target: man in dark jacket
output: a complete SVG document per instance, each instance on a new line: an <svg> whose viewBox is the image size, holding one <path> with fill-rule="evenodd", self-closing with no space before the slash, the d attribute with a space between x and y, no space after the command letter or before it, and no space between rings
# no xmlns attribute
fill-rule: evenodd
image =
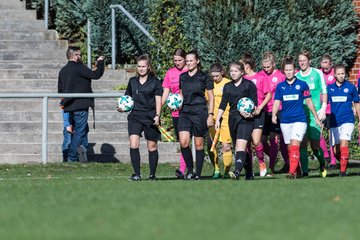
<svg viewBox="0 0 360 240"><path fill-rule="evenodd" d="M58 93L92 93L91 83L91 79L100 79L104 72L104 57L100 56L97 60L97 70L91 70L81 62L81 53L79 47L71 46L68 49L66 54L69 61L59 72L58 81ZM89 130L87 120L88 122L88 113L89 107L94 108L94 98L64 98L64 111L69 112L72 119L74 128L73 131L73 135L69 150L68 161L74 161L87 162L87 146L81 145L86 137Z"/></svg>

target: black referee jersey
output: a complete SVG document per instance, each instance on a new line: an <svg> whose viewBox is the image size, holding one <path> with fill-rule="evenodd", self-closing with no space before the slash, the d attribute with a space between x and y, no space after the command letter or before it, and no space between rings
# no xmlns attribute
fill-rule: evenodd
<svg viewBox="0 0 360 240"><path fill-rule="evenodd" d="M211 90L214 88L214 84L209 75L203 72L198 70L193 76L190 76L188 72L183 73L180 75L179 86L182 91L183 96L184 100L182 110L180 111L185 111L192 108L193 106L197 106L201 105L205 106L207 105L207 101L205 97L205 90Z"/></svg>
<svg viewBox="0 0 360 240"><path fill-rule="evenodd" d="M129 113L129 118L134 117L146 118L150 120L149 124L153 124L153 119L156 114L156 105L155 96L162 96L162 89L161 82L158 78L154 76L148 75L148 77L144 84L140 84L139 77L137 76L130 78L127 87L125 94L131 96L134 101L134 107L130 114Z"/></svg>
<svg viewBox="0 0 360 240"><path fill-rule="evenodd" d="M257 92L256 85L251 81L243 78L240 83L239 86L235 86L235 82L230 82L226 84L225 85L223 91L222 99L220 104L219 109L225 110L228 104L230 105L230 111L229 118L242 118L244 119L239 112L237 108L237 104L240 99L244 97L248 97L249 98L254 102L255 106L257 106Z"/></svg>

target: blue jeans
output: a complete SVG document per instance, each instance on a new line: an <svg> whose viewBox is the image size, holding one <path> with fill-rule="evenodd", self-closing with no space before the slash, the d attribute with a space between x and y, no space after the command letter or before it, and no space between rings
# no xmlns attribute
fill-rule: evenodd
<svg viewBox="0 0 360 240"><path fill-rule="evenodd" d="M66 162L68 157L70 144L71 144L72 134L67 131L66 128L67 127L64 127L63 132L63 142L62 147L63 161Z"/></svg>
<svg viewBox="0 0 360 240"><path fill-rule="evenodd" d="M67 127L64 127L63 132L63 142L62 147L63 161L66 162L68 158L70 145L72 140L72 134L67 131L66 128ZM86 136L82 142L81 145L85 147L85 149L88 149L88 141L87 134Z"/></svg>
<svg viewBox="0 0 360 240"><path fill-rule="evenodd" d="M88 122L87 124L88 118L88 111L74 111L76 112L72 112L71 116L73 121L74 128L74 132L72 138L69 150L68 161L76 161L80 160L78 159L77 148L81 145L83 145L87 150L88 144L87 135L89 131Z"/></svg>

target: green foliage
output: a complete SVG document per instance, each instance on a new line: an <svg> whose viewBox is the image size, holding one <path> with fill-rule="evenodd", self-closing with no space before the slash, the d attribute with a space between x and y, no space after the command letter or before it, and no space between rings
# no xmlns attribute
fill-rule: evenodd
<svg viewBox="0 0 360 240"><path fill-rule="evenodd" d="M182 31L183 20L180 16L180 5L174 0L156 0L149 5L150 13L149 19L151 26L151 35L154 37L155 41L150 43L150 53L155 71L160 79L163 79L167 70L173 66L172 55L176 48L181 48L188 50L189 47ZM163 127L167 128L169 130L173 129L170 109L163 105L162 112L161 123Z"/></svg>
<svg viewBox="0 0 360 240"><path fill-rule="evenodd" d="M87 30L86 26L87 18L91 19L91 44L94 55L98 55L102 54L108 56L107 60L111 60L111 13L110 4L120 4L133 15L133 17L137 20L146 28L148 28L148 10L147 5L150 0L145 1L141 0L104 0L100 1L96 0L55 0L50 2L50 28L56 29L59 33L61 38L69 40L71 43L75 43L81 47L82 45L86 46ZM132 63L135 57L148 51L148 44L149 40L123 13L116 9L116 59L117 63ZM30 0L29 6L36 6L39 18L43 18L44 5L43 1L34 0ZM86 54L82 57L86 58Z"/></svg>
<svg viewBox="0 0 360 240"><path fill-rule="evenodd" d="M150 15L149 19L151 26L151 33L155 40L155 42L150 42L150 53L152 57L154 67L156 72L160 78L164 77L167 70L173 66L172 57L173 51L177 48L182 48L188 51L189 47L182 31L182 27L183 21L180 15L180 5L174 0L156 0L149 6L150 10Z"/></svg>
<svg viewBox="0 0 360 240"><path fill-rule="evenodd" d="M149 52L149 38L142 33L124 14L117 9L116 12L116 21L117 53L116 57L117 59L117 63L134 63L136 57L142 54ZM150 26L149 19L149 10L148 6L153 0L113 0L111 4L121 4L142 26L149 31ZM109 30L111 27L111 17L109 22L108 20ZM98 0L90 0L95 2Z"/></svg>
<svg viewBox="0 0 360 240"><path fill-rule="evenodd" d="M126 90L127 88L127 84L119 84L121 85L116 85L118 86L114 87L114 90L120 91L121 90Z"/></svg>
<svg viewBox="0 0 360 240"><path fill-rule="evenodd" d="M356 34L358 19L351 1L323 0L315 1L273 0L255 1L221 0L217 1L203 0L185 0L180 2L183 9L184 23L185 34L192 47L197 48L201 54L205 66L217 61L227 64L231 61L239 59L244 52L252 52L259 65L264 52L273 51L279 60L286 55L296 56L302 49L308 49L314 54L313 65L318 66L320 56L325 53L331 54L336 62L343 62L351 66L356 55Z"/></svg>

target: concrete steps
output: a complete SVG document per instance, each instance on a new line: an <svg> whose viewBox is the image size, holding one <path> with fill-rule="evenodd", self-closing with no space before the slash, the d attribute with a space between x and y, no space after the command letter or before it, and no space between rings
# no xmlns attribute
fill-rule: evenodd
<svg viewBox="0 0 360 240"><path fill-rule="evenodd" d="M41 144L39 143L0 143L0 153L9 154L41 154ZM117 153L121 154L126 152L127 154L129 151L129 144L127 140L122 142L118 142L106 143L114 147L113 149L109 148L105 149L102 148L102 144L92 144L89 152L110 154L111 153ZM175 143L163 143L158 145L158 149L159 153L164 154L169 154L173 153L172 150L172 146L178 145ZM62 153L58 142L54 143L48 143L48 151L55 155L61 155ZM140 153L143 154L147 153L146 143L144 141L140 148ZM89 138L90 144L91 142L91 138Z"/></svg>
<svg viewBox="0 0 360 240"><path fill-rule="evenodd" d="M14 1L8 0L1 0L0 5L0 9L13 10L17 10L23 8L25 8L25 2L17 1L12 0Z"/></svg>
<svg viewBox="0 0 360 240"><path fill-rule="evenodd" d="M53 41L55 40L0 40L0 50L16 50L20 48L23 50L47 50L45 49L57 50L57 49L61 50L68 47L66 46L68 45L67 41L61 40Z"/></svg>
<svg viewBox="0 0 360 240"><path fill-rule="evenodd" d="M18 86L18 82L22 82L21 88L23 91L26 90L32 90L37 89L44 88L48 90L52 90L53 92L57 92L57 80L55 79L35 79L35 75L31 75L31 74L28 75L24 74L24 79L18 79L14 78L9 80L5 79L0 79L0 86L7 89L14 89ZM101 80L93 80L92 83L93 90L113 90L115 86L119 85L119 81L109 80L105 80L99 79ZM18 73L18 70L13 72ZM46 70L44 70L45 75L46 74ZM28 77L31 79L26 79L26 77ZM0 76L1 74L1 69L0 71Z"/></svg>
<svg viewBox="0 0 360 240"><path fill-rule="evenodd" d="M36 12L25 10L24 3L17 0L0 0L0 93L57 93L57 82L59 70L67 63L66 54L68 43L59 39L56 31L52 30L44 31L44 21L36 20ZM41 163L42 121L42 100L38 98L27 99L19 98L17 99L0 99L0 164L9 163ZM92 129L93 119L92 111L89 112L89 160L101 162L130 162L127 128L127 113L117 113L116 108L116 98L96 98L95 102L96 116L96 129ZM50 98L48 102L48 153L50 162L62 162L62 152L61 147L63 139L63 130L62 113L59 107L59 99ZM113 88L121 84L127 84L129 78L133 76L134 72L123 70L106 70L103 77L99 80L92 81L93 91L98 93L102 92L124 94L124 91L114 91ZM160 162L179 162L179 143L165 143L159 142L159 152ZM148 163L148 157L146 142L142 137L140 150L142 161Z"/></svg>
<svg viewBox="0 0 360 240"><path fill-rule="evenodd" d="M3 144L26 143L41 142L42 136L40 132L1 132L0 135L1 143ZM128 136L127 130L122 132L118 131L116 132L112 131L110 132L100 131L95 131L94 132L92 128L88 135L90 139L95 139L101 142L117 142L122 141L127 142ZM51 143L56 143L61 144L63 140L61 129L54 129L48 133L48 141Z"/></svg>
<svg viewBox="0 0 360 240"><path fill-rule="evenodd" d="M0 154L0 164L19 164L40 163L41 159L39 160L39 154ZM117 162L125 163L129 163L130 159L129 152L123 153L107 154L101 153L88 154L88 160L91 162L114 163L119 163ZM175 159L179 160L181 154L177 153L173 153L169 154L163 153L159 153L159 162L164 163L174 163ZM59 155L48 154L48 159L50 163L55 163L62 162L62 157ZM141 163L148 163L148 153L141 153ZM113 149L112 145L102 144L103 147Z"/></svg>
<svg viewBox="0 0 360 240"><path fill-rule="evenodd" d="M35 112L41 112L42 106L42 102L40 98L36 99L32 98L24 99L26 98L12 99L0 99L0 111L10 111L23 112L31 110L32 111L28 113ZM98 112L108 112L113 111L116 107L116 99L108 98L96 98L95 101L96 115ZM51 98L48 102L48 108L49 112L56 112L60 110L59 105L60 100ZM123 92L119 92L119 95L123 95ZM125 115L127 113L120 113ZM108 92L110 91L105 91Z"/></svg>
<svg viewBox="0 0 360 240"><path fill-rule="evenodd" d="M38 131L41 132L42 126L42 121L25 121L27 122L19 121L0 121L0 132L34 132ZM93 122L89 121L89 126L91 131L98 132L104 132L119 131L119 130L123 131L127 131L127 121L102 121L96 120L96 129L92 129L92 123ZM62 121L48 121L48 128L52 130L53 129L62 129L63 125Z"/></svg>
<svg viewBox="0 0 360 240"><path fill-rule="evenodd" d="M0 29L3 30L7 30L9 31L14 30L19 31L26 30L39 31L43 31L45 26L43 21L39 20L27 20L25 21L1 21L0 24Z"/></svg>
<svg viewBox="0 0 360 240"><path fill-rule="evenodd" d="M49 40L54 40L54 41L58 39L58 35L56 31L55 30L39 31L35 32L29 31L22 30L24 31L4 31L0 30L0 39L3 40L11 40L15 41L22 40L36 41ZM0 22L1 20L1 16L3 15L0 15Z"/></svg>
<svg viewBox="0 0 360 240"><path fill-rule="evenodd" d="M42 119L42 113L41 111L37 112L19 111L12 111L10 112L0 112L0 119L2 119L2 121L41 121ZM121 121L126 122L127 120L127 114L125 113L120 113L115 110L114 106L112 111L99 111L98 112L97 107L95 112L96 116L96 121L100 119L103 121ZM62 116L62 112L59 110L54 111L51 109L48 113L48 117L49 121L57 122L57 121L61 122L63 121ZM93 117L92 112L90 112L89 117L89 121L93 121Z"/></svg>
<svg viewBox="0 0 360 240"><path fill-rule="evenodd" d="M0 60L17 60L20 62L30 60L34 60L39 61L40 58L42 60L40 61L54 60L58 60L62 62L65 61L66 63L66 50L51 50L49 53L49 50L41 50L37 51L29 50L23 50L20 49L12 51L0 50Z"/></svg>
<svg viewBox="0 0 360 240"><path fill-rule="evenodd" d="M36 11L34 10L28 10L24 11L25 7L22 8L24 9L7 9L4 7L0 5L0 21L3 22L7 21L10 19L15 19L19 21L34 21L36 18ZM0 3L1 5L1 1Z"/></svg>
<svg viewBox="0 0 360 240"><path fill-rule="evenodd" d="M0 60L0 69L4 70L17 69L55 69L57 70L66 64L66 62L64 61L54 60L50 60L42 62L27 60L20 62L16 60Z"/></svg>

